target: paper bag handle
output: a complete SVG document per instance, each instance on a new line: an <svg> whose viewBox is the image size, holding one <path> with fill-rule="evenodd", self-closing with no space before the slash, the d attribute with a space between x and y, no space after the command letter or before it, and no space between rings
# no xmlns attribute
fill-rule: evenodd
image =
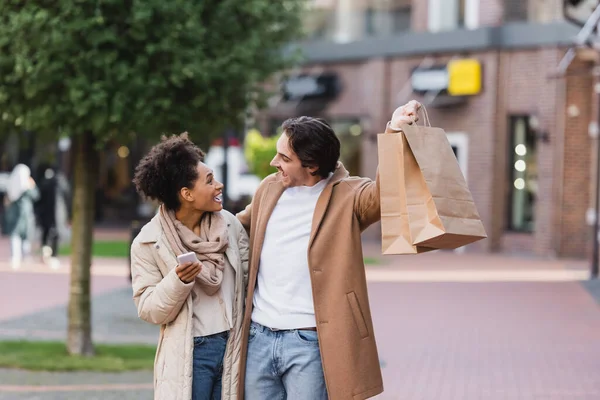
<svg viewBox="0 0 600 400"><path fill-rule="evenodd" d="M431 127L431 124L429 116L426 108L425 105L419 102L421 111L423 115L423 121L426 127ZM412 124L418 125L414 119L413 120Z"/></svg>

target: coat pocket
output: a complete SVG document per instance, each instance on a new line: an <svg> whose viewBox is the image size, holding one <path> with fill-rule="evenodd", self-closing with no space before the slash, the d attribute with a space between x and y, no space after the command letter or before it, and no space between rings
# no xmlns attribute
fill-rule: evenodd
<svg viewBox="0 0 600 400"><path fill-rule="evenodd" d="M347 293L347 297L353 317L358 329L361 338L365 338L369 336L369 334L367 326L355 292Z"/></svg>

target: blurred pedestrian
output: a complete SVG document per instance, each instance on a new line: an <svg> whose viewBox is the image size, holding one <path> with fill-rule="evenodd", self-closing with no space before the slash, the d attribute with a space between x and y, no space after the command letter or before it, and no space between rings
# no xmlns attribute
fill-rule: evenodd
<svg viewBox="0 0 600 400"><path fill-rule="evenodd" d="M155 399L182 399L203 400L236 398L241 358L241 329L247 280L248 237L240 222L222 206L223 185L214 178L213 172L203 163L205 154L184 135L163 138L137 166L134 180L137 190L147 198L161 201L159 212L142 229L133 242L131 252L131 268L134 301L141 319L154 324L162 325L155 365ZM190 256L193 260L178 259L180 255Z"/></svg>
<svg viewBox="0 0 600 400"><path fill-rule="evenodd" d="M43 167L42 178L39 183L39 188L40 196L36 206L38 222L41 228L42 234L41 238L42 258L45 263L55 270L61 265L58 259L58 248L60 241L60 233L66 228L68 216L67 205L70 191L67 179L53 167L48 165Z"/></svg>
<svg viewBox="0 0 600 400"><path fill-rule="evenodd" d="M14 270L20 268L23 257L31 254L31 241L33 236L35 225L34 203L39 197L39 192L31 175L30 168L23 164L19 164L14 167L9 177L7 187L7 195L5 199L5 210L3 216L2 232L10 237L11 257L11 265Z"/></svg>

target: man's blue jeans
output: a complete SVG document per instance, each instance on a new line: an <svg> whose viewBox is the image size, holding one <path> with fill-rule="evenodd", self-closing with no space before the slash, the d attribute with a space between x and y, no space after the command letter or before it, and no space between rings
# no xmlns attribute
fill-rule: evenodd
<svg viewBox="0 0 600 400"><path fill-rule="evenodd" d="M222 383L223 363L225 351L229 334L228 331L213 335L200 337L194 337L193 366L192 400L221 400Z"/></svg>
<svg viewBox="0 0 600 400"><path fill-rule="evenodd" d="M295 330L273 331L253 321L250 328L245 383L245 400L327 400L327 394L320 354L317 332L308 330Z"/></svg>

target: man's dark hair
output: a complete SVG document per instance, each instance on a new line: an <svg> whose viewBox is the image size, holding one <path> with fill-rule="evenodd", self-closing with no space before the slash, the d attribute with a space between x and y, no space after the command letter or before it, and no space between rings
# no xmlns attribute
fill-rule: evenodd
<svg viewBox="0 0 600 400"><path fill-rule="evenodd" d="M197 169L198 163L204 161L205 153L189 139L187 132L177 135L169 137L162 135L161 142L153 147L150 151L140 162L136 168L133 182L138 192L145 197L162 202L167 209L177 211L181 206L178 194L182 187L191 188L198 177Z"/></svg>
<svg viewBox="0 0 600 400"><path fill-rule="evenodd" d="M324 119L303 116L286 120L282 125L283 130L289 139L290 146L299 158L303 167L319 167L312 175L318 175L323 178L327 178L335 169L340 156L340 142L330 125Z"/></svg>

